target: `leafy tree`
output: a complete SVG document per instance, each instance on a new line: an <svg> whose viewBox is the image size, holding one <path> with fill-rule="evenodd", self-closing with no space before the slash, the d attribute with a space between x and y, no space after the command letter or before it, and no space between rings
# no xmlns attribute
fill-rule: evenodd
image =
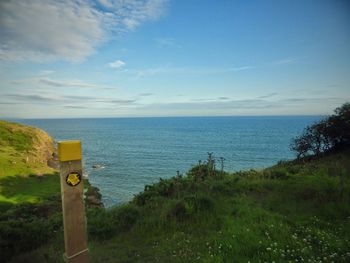
<svg viewBox="0 0 350 263"><path fill-rule="evenodd" d="M345 103L340 107L335 110L336 114L329 117L328 122L328 126L326 130L326 135L329 139L332 144L333 147L337 149L346 148L350 146L350 103Z"/></svg>
<svg viewBox="0 0 350 263"><path fill-rule="evenodd" d="M314 155L318 156L322 153L327 152L333 150L338 150L350 147L350 103L345 103L340 107L335 110L335 114L328 117L324 119L319 122L305 128L305 129L301 135L293 139L290 149L297 153L297 158L306 157L304 156Z"/></svg>

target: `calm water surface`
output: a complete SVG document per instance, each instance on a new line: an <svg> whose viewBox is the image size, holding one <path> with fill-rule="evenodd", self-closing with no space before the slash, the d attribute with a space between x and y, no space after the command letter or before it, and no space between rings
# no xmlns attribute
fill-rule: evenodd
<svg viewBox="0 0 350 263"><path fill-rule="evenodd" d="M289 149L290 140L302 131L304 127L320 119L316 116L290 116L288 117L189 117L167 118L124 118L92 119L55 119L19 120L19 122L44 129L57 140L67 140L78 139L82 141L85 170L92 184L100 188L105 205L109 206L130 200L135 194L143 190L144 185L158 181L160 177L166 178L176 175L177 170L184 173L199 160L205 160L208 152L213 152L215 157L225 157L225 170L232 171L254 168L263 168L274 164L279 160L293 158L293 154ZM92 169L96 163L106 167L102 169Z"/></svg>

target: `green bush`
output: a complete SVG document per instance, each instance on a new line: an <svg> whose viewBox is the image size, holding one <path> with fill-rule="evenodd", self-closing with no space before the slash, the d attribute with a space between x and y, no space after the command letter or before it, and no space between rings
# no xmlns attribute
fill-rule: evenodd
<svg viewBox="0 0 350 263"><path fill-rule="evenodd" d="M209 196L199 195L200 196L194 195L190 195L186 196L182 199L171 203L170 208L168 211L167 215L168 219L174 219L180 222L190 218L192 216L196 214L198 214L205 211L212 211L214 207L214 201Z"/></svg>
<svg viewBox="0 0 350 263"><path fill-rule="evenodd" d="M96 208L97 209L90 209L87 211L87 215L88 219L87 222L87 226L89 237L89 238L103 240L111 238L115 233L116 231L116 227L113 223L112 215L108 210L104 209L100 209Z"/></svg>
<svg viewBox="0 0 350 263"><path fill-rule="evenodd" d="M161 177L158 183L151 185L146 185L143 192L140 193L136 195L135 194L134 201L138 206L144 206L148 201L154 197L158 196L162 196L167 197L173 195L175 191L175 181L182 180L180 179L173 178L165 180L164 181Z"/></svg>
<svg viewBox="0 0 350 263"><path fill-rule="evenodd" d="M139 217L139 213L137 209L131 206L127 205L127 206L116 207L111 209L92 209L88 210L88 230L89 236L93 239L105 240L110 238L118 233L128 231L136 222Z"/></svg>
<svg viewBox="0 0 350 263"><path fill-rule="evenodd" d="M202 181L206 179L209 175L209 172L207 164L198 164L200 165L193 166L188 172L188 176L196 181Z"/></svg>
<svg viewBox="0 0 350 263"><path fill-rule="evenodd" d="M111 212L113 221L116 225L116 230L119 232L126 231L130 229L136 222L140 216L139 211L135 208L129 205L125 205L125 206L118 207L112 210Z"/></svg>
<svg viewBox="0 0 350 263"><path fill-rule="evenodd" d="M146 191L146 190L143 192L138 193L140 194L135 195L134 200L135 204L139 206L143 206L153 197L158 195L156 191Z"/></svg>
<svg viewBox="0 0 350 263"><path fill-rule="evenodd" d="M155 190L162 196L170 196L174 193L175 189L174 188L174 184L171 179L169 180L164 180L160 178L160 182L159 183L155 185Z"/></svg>
<svg viewBox="0 0 350 263"><path fill-rule="evenodd" d="M213 199L208 196L199 196L195 198L197 199L196 200L195 205L197 211L211 211L214 207L214 203Z"/></svg>
<svg viewBox="0 0 350 263"><path fill-rule="evenodd" d="M288 179L289 177L288 172L283 168L276 168L274 169L266 170L263 172L264 176L270 179Z"/></svg>
<svg viewBox="0 0 350 263"><path fill-rule="evenodd" d="M306 127L302 134L298 137L294 138L290 146L291 150L296 152L298 158L315 155L317 156L323 153L328 152L332 150L340 150L345 149L350 147L350 103L345 103L340 107L336 109L334 114L310 126Z"/></svg>
<svg viewBox="0 0 350 263"><path fill-rule="evenodd" d="M168 219L175 219L175 220L180 222L185 220L189 215L188 210L188 206L186 209L186 204L183 200L179 200L171 204L170 208L167 214ZM187 203L187 207L188 205L190 203Z"/></svg>
<svg viewBox="0 0 350 263"><path fill-rule="evenodd" d="M238 180L239 182L239 177L234 177L234 178L218 180L214 180L210 181L209 189L214 193L231 195L235 193L237 188L236 187Z"/></svg>
<svg viewBox="0 0 350 263"><path fill-rule="evenodd" d="M49 240L55 235L54 233L62 229L62 222L59 218L55 217L50 220L42 219L35 218L30 221L25 221L22 219L15 220L5 221L0 222L0 240L1 260L7 261L14 256L14 255L32 250L40 246L45 243Z"/></svg>
<svg viewBox="0 0 350 263"><path fill-rule="evenodd" d="M191 168L187 173L188 177L192 178L196 181L204 181L206 178L211 177L215 177L219 175L223 174L224 162L224 158L222 157L220 158L221 166L221 171L217 171L216 168L216 161L212 152L208 152L208 157L206 161L202 163L201 161L196 165Z"/></svg>

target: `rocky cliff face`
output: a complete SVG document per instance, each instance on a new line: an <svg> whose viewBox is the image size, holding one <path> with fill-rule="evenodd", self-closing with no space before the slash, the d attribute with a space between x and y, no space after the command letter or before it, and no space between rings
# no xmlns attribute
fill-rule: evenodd
<svg viewBox="0 0 350 263"><path fill-rule="evenodd" d="M53 159L55 151L54 142L54 140L44 131L37 128L33 128L34 130L33 143L33 149L30 153L32 158L32 161L37 162L43 163L44 164L48 164L49 161Z"/></svg>
<svg viewBox="0 0 350 263"><path fill-rule="evenodd" d="M102 200L102 196L99 191L101 191L96 187L92 186L88 183L89 184L86 192L85 193L85 202L87 207L92 208L103 208L104 206Z"/></svg>

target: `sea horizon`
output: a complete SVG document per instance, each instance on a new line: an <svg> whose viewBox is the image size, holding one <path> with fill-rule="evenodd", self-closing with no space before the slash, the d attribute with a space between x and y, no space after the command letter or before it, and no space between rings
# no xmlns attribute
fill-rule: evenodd
<svg viewBox="0 0 350 263"><path fill-rule="evenodd" d="M92 117L94 116L88 117L59 117L43 118L37 117L31 118L9 117L4 117L0 118L0 119L8 121L32 120L55 120L78 119L132 119L155 118L231 118L252 117L256 118L263 117L322 117L320 118L325 117L329 115L330 114L293 114L281 115L277 115L273 114L275 115L197 115L199 116L193 115L188 115L180 116L182 115L170 116L124 116L106 117L100 116Z"/></svg>
<svg viewBox="0 0 350 263"><path fill-rule="evenodd" d="M276 163L280 160L294 159L294 154L289 148L292 139L299 134L307 126L322 118L322 116L219 116L197 117L159 117L137 118L82 118L60 119L16 119L17 122L43 129L53 137L55 141L70 140L81 140L83 148L83 158L85 170L92 184L100 188L105 205L109 206L130 201L134 195L143 190L145 185L154 183L161 178L169 178L179 173L184 174L200 160L206 160L208 152L213 152L215 158L225 157L224 170L231 172L250 169L263 169ZM94 165L100 167L95 169Z"/></svg>

